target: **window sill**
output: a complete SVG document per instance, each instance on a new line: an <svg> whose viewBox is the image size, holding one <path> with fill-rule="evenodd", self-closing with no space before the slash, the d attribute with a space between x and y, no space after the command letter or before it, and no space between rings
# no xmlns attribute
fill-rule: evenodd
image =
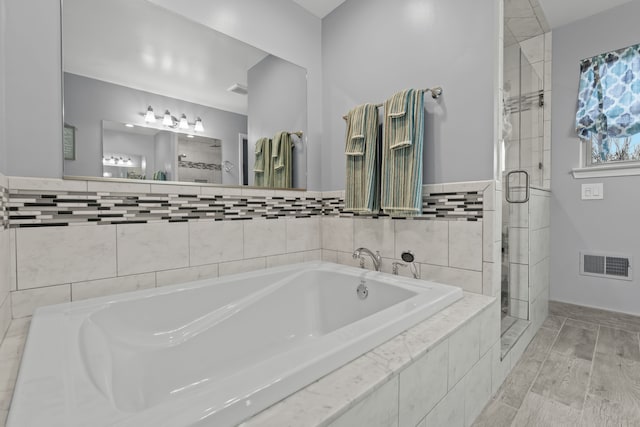
<svg viewBox="0 0 640 427"><path fill-rule="evenodd" d="M627 176L640 175L640 162L635 162L631 163L614 165L614 164L577 168L572 169L571 173L575 179L606 177L614 177Z"/></svg>

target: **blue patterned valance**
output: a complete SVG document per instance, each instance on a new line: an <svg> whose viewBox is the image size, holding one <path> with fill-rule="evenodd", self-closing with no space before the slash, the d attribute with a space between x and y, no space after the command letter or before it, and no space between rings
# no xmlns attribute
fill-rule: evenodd
<svg viewBox="0 0 640 427"><path fill-rule="evenodd" d="M576 129L581 138L590 140L594 137L605 143L608 137L629 137L640 132L640 44L581 60L580 67L580 79L578 99L578 108L576 116Z"/></svg>

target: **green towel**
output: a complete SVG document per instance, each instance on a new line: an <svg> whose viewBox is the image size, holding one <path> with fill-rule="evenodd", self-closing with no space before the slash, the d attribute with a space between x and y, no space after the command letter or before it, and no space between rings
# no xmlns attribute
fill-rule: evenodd
<svg viewBox="0 0 640 427"><path fill-rule="evenodd" d="M254 178L254 185L258 187L270 187L270 181L272 181L271 150L271 140L268 138L261 138L256 142L255 149Z"/></svg>
<svg viewBox="0 0 640 427"><path fill-rule="evenodd" d="M378 213L380 208L378 158L379 160L378 138L378 108L372 104L363 104L351 110L347 116L347 127L345 148L346 162L345 209L347 211L362 213Z"/></svg>
<svg viewBox="0 0 640 427"><path fill-rule="evenodd" d="M422 214L422 193L424 122L424 91L411 89L397 93L385 102L385 128L383 140L381 178L381 202L383 211L387 214L397 216L413 216ZM405 105L403 113L401 105Z"/></svg>
<svg viewBox="0 0 640 427"><path fill-rule="evenodd" d="M365 147L365 129L366 123L365 118L368 104L363 104L352 109L347 115L348 125L348 132L346 140L345 154L348 156L360 156L364 155Z"/></svg>
<svg viewBox="0 0 640 427"><path fill-rule="evenodd" d="M385 110L387 119L385 123L389 140L389 147L393 150L406 147L412 144L413 136L413 127L411 124L412 118L407 114L412 108L408 105L409 99L409 94L410 90L406 89L393 95L386 103Z"/></svg>
<svg viewBox="0 0 640 427"><path fill-rule="evenodd" d="M273 169L272 173L273 183L273 187L278 188L292 188L292 154L293 144L289 132L285 131L281 131L276 134L272 142L272 163Z"/></svg>

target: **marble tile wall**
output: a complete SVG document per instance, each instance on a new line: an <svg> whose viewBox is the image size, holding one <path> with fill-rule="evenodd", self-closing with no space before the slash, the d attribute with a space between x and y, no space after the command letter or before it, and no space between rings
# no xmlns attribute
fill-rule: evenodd
<svg viewBox="0 0 640 427"><path fill-rule="evenodd" d="M462 300L300 391L245 422L243 426L320 425L339 427L362 425L383 427L470 426L505 378L499 364L499 300L467 293Z"/></svg>
<svg viewBox="0 0 640 427"><path fill-rule="evenodd" d="M530 207L530 218L529 222L530 234L529 285L529 305L530 319L533 325L533 330L537 331L542 325L548 314L550 282L549 276L550 254L550 192L536 189L532 189Z"/></svg>
<svg viewBox="0 0 640 427"><path fill-rule="evenodd" d="M355 243L382 251L385 261L400 257L395 248L414 250L425 278L458 285L471 292L482 293L487 284L483 277L488 255L482 252L493 245L485 232L494 228L483 217L491 219L494 185L489 181L425 186L425 204L437 210L433 217L420 220L354 216L342 211L342 193L301 192L135 183L118 183L10 177L8 181L10 229L6 231L11 263L9 286L12 292L13 318L30 316L38 306L228 274L323 258L350 264ZM385 271L391 272L391 262L384 262ZM401 274L409 274L409 268L404 268Z"/></svg>
<svg viewBox="0 0 640 427"><path fill-rule="evenodd" d="M522 204L509 204L504 207L509 210L509 281L510 287L509 291L511 316L527 320L532 320L534 310L544 310L545 302L548 298L549 278L549 254L550 192L533 188L531 192L529 202ZM542 303L538 308L538 301L544 291L547 297L541 299ZM540 316L535 317L539 320Z"/></svg>
<svg viewBox="0 0 640 427"><path fill-rule="evenodd" d="M14 319L29 316L40 306L230 274L290 263L321 259L320 235L321 193L307 192L276 192L271 190L233 189L129 183L114 183L23 178L8 178L11 228L2 232L0 243L5 242L9 255L0 258L9 264L7 286L11 291L11 303ZM100 218L106 210L127 212ZM21 214L34 209L33 218L27 219ZM240 221L239 216L250 220ZM64 217L64 225L58 223Z"/></svg>
<svg viewBox="0 0 640 427"><path fill-rule="evenodd" d="M288 218L275 221L267 220L244 221L128 224L74 227L19 228L8 231L13 235L17 279L12 284L14 318L30 316L38 306L133 290L231 274L240 271L248 271L288 263L321 259L320 242L320 217Z"/></svg>

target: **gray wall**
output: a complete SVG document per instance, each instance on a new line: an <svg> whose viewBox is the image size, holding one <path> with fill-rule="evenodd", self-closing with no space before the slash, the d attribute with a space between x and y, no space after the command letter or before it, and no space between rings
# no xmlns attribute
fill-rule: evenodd
<svg viewBox="0 0 640 427"><path fill-rule="evenodd" d="M248 85L249 89L248 100L248 155L249 184L253 185L254 176L252 172L255 158L254 153L255 142L262 137L273 137L276 132L285 130L293 132L301 130L306 136L307 128L307 89L306 70L296 65L270 55L248 70ZM293 153L293 187L306 188L307 151L306 145L296 136L292 136L295 146Z"/></svg>
<svg viewBox="0 0 640 427"><path fill-rule="evenodd" d="M331 178L325 169L321 170L321 156L324 144L322 113L321 20L308 12L291 0L242 0L182 0L178 3L174 0L152 0L154 3L175 11L197 22L204 24L221 32L307 69L308 93L308 157L309 161L307 187L312 190L328 189Z"/></svg>
<svg viewBox="0 0 640 427"><path fill-rule="evenodd" d="M184 112L191 123L199 116L203 121L205 132L201 135L222 140L223 159L237 164L238 154L238 134L247 132L247 120L246 116L174 99L68 73L64 73L65 109L65 122L76 127L76 161L65 161L64 174L80 176L102 176L102 119L123 123L144 124L144 118L139 114L145 111L148 105L152 106L157 116L163 115L165 109L169 109L172 115L179 118ZM224 184L238 184L238 168L234 168L230 173L223 173Z"/></svg>
<svg viewBox="0 0 640 427"><path fill-rule="evenodd" d="M640 27L637 22L640 12L640 1L636 0L606 12L553 30L552 159L551 253L551 299L632 313L640 314L640 269L636 269L633 282L602 279L579 275L579 251L596 251L631 254L636 262L640 261L640 228L637 223L640 216L640 200L639 196L640 176L590 179L574 179L569 173L571 169L579 166L579 140L576 136L574 128L579 76L579 60L640 42ZM594 201L581 201L581 185L590 182L604 182L604 200Z"/></svg>
<svg viewBox="0 0 640 427"><path fill-rule="evenodd" d="M178 164L177 155L178 139L176 134L169 132L160 132L154 136L155 146L155 164L158 169L164 171L166 174L166 179L169 181L176 179L177 164Z"/></svg>
<svg viewBox="0 0 640 427"><path fill-rule="evenodd" d="M395 92L409 87L422 88L443 85L444 93L439 103L425 96L427 115L425 121L425 183L493 179L494 130L494 78L497 74L497 13L493 1L459 0L442 1L426 0L419 2L412 0L348 0L322 21L324 145L322 164L324 189L344 189L345 171L344 147L345 123L342 116L355 106L364 102L381 103Z"/></svg>
<svg viewBox="0 0 640 427"><path fill-rule="evenodd" d="M59 2L55 0L6 0L6 20L2 26L6 32L5 59L5 76L6 128L7 156L6 174L42 177L62 177L62 117L60 27L60 11Z"/></svg>
<svg viewBox="0 0 640 427"><path fill-rule="evenodd" d="M5 132L6 134L5 109L5 98L6 94L5 89L5 57L6 19L5 0L0 0L0 173L6 173L7 162L6 158L7 150Z"/></svg>

